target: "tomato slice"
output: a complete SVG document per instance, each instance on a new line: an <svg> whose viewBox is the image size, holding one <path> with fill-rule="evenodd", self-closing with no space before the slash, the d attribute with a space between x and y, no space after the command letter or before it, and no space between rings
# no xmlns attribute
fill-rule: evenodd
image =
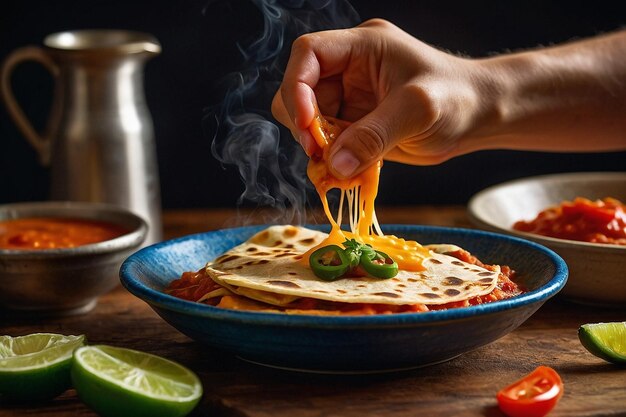
<svg viewBox="0 0 626 417"><path fill-rule="evenodd" d="M555 370L546 366L539 366L534 371L498 392L496 397L500 408L505 414L511 417L543 417L551 411L559 400L563 393L563 384L561 378Z"/></svg>

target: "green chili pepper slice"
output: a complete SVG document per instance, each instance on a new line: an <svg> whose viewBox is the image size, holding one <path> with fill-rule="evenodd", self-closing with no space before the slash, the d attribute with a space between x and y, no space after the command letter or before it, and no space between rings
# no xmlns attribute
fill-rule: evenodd
<svg viewBox="0 0 626 417"><path fill-rule="evenodd" d="M397 275L398 271L398 265L390 256L383 252L375 250L364 251L360 259L360 263L367 273L377 278L388 279Z"/></svg>
<svg viewBox="0 0 626 417"><path fill-rule="evenodd" d="M328 281L332 281L336 280L347 273L350 267L350 260L344 252L343 248L336 245L329 245L316 250L310 255L309 264L315 275L321 279Z"/></svg>

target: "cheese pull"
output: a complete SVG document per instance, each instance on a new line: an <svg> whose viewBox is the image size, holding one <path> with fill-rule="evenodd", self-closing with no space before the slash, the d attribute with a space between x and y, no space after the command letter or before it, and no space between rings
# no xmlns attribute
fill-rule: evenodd
<svg viewBox="0 0 626 417"><path fill-rule="evenodd" d="M410 271L423 271L422 260L430 256L429 251L418 243L393 236L384 235L377 221L374 205L378 190L380 172L382 165L382 159L376 162L359 174L351 178L343 179L336 178L330 171L328 165L328 152L333 141L338 137L342 130L338 124L324 118L316 107L316 113L309 129L319 148L311 157L307 170L307 174L314 185L321 199L324 211L331 226L331 230L327 239L305 253L302 262L308 263L310 254L315 250L321 247L333 244L340 245L347 240L354 239L386 253L398 263L399 268ZM332 189L339 189L341 193L339 207L335 217L331 211L328 202L327 194ZM341 230L342 216L344 209L344 201L347 201L350 231Z"/></svg>

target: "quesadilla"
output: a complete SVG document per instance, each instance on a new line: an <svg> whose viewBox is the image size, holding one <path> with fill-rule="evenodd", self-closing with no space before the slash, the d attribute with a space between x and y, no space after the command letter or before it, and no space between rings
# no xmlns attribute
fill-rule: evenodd
<svg viewBox="0 0 626 417"><path fill-rule="evenodd" d="M480 303L519 294L520 290L509 278L511 274L508 268L484 265L455 245L441 245L423 246L429 255L422 261L423 269L419 271L409 271L400 269L395 277L388 279L379 279L361 274L349 275L332 282L320 280L303 261L303 254L329 236L325 233L303 227L289 226L271 226L213 260L202 270L174 282L166 292L173 295L225 308L307 314L370 314L380 312L394 312L425 311ZM195 291L198 281L204 281L205 293L201 294Z"/></svg>

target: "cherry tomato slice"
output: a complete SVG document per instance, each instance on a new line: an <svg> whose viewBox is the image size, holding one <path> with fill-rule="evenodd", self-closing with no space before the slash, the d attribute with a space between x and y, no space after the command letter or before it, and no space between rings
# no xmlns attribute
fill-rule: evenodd
<svg viewBox="0 0 626 417"><path fill-rule="evenodd" d="M561 378L555 370L549 367L543 366L539 366L534 371L498 392L496 397L500 408L505 414L511 417L542 417L549 413L559 400L563 393L563 384Z"/></svg>

